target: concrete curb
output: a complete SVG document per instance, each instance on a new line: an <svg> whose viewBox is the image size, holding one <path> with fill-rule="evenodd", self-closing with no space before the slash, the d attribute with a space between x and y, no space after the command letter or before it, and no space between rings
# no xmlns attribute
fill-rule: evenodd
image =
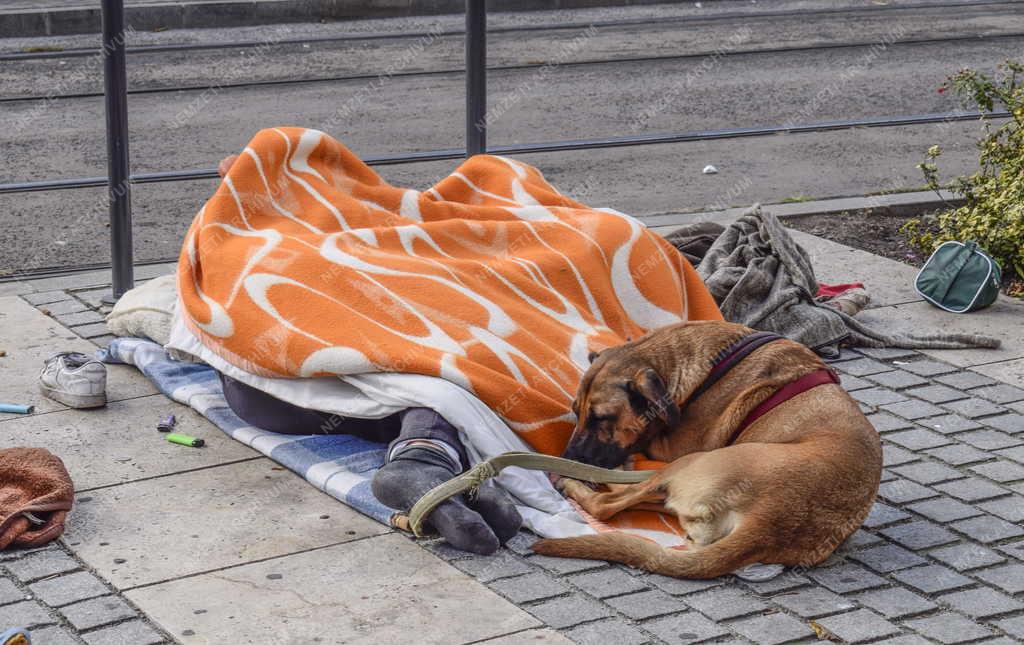
<svg viewBox="0 0 1024 645"><path fill-rule="evenodd" d="M157 2L125 6L125 23L138 31L161 29L217 28L287 23L450 14L459 14L465 11L465 0L236 0L214 1ZM101 10L97 3L84 6L22 9L0 11L0 37L27 37L100 33ZM501 12L645 5L660 3L664 0L503 0L500 4Z"/></svg>
<svg viewBox="0 0 1024 645"><path fill-rule="evenodd" d="M911 216L942 208L948 204L959 205L960 201L949 191L941 191L942 199L931 191L921 191L854 197L834 198L802 202L761 205L763 209L782 219L819 215L833 215L870 208L890 214ZM683 213L660 213L637 217L649 227L657 230L693 222L710 221L728 224L748 210L750 206L718 210Z"/></svg>

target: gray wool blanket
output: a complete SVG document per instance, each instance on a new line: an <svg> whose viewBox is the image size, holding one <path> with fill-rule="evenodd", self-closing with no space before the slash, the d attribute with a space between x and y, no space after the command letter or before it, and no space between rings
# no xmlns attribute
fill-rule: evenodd
<svg viewBox="0 0 1024 645"><path fill-rule="evenodd" d="M893 347L923 349L994 348L999 346L1000 340L977 335L940 333L917 335L889 333L871 328L837 309L815 302L818 284L806 250L798 245L775 216L755 207L718 235L696 268L727 320L744 324L755 329L774 332L805 344L824 356L837 356L840 345L871 347Z"/></svg>

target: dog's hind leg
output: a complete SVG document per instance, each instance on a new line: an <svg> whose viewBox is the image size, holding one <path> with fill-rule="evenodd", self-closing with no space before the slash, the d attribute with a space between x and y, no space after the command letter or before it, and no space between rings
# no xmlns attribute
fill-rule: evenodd
<svg viewBox="0 0 1024 645"><path fill-rule="evenodd" d="M618 487L609 491L596 491L580 481L566 478L559 481L558 486L567 496L578 502L583 509L598 520L605 520L626 509L642 504L660 505L667 497L656 475L650 480L636 484Z"/></svg>

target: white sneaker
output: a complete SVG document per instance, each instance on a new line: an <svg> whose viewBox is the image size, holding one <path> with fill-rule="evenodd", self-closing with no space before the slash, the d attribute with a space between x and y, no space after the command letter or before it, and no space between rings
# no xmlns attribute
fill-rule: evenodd
<svg viewBox="0 0 1024 645"><path fill-rule="evenodd" d="M106 405L106 383L107 371L104 364L84 354L76 352L61 352L47 359L39 378L40 391L45 396L73 408L91 408Z"/></svg>

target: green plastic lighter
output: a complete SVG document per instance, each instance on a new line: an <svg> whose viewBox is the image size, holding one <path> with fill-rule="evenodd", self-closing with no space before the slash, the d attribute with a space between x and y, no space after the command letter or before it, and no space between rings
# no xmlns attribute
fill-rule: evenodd
<svg viewBox="0 0 1024 645"><path fill-rule="evenodd" d="M197 438L182 434L174 433L166 434L166 440L173 443L191 447L201 447L205 445L205 441L201 438Z"/></svg>

